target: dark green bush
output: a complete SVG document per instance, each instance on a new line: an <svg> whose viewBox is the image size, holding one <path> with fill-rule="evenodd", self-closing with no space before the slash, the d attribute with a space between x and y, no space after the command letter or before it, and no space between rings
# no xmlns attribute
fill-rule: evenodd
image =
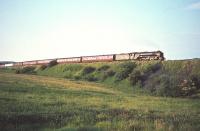
<svg viewBox="0 0 200 131"><path fill-rule="evenodd" d="M16 69L16 72L14 73L19 74L35 74L36 72L35 71L35 67L31 66L29 66L25 67Z"/></svg>
<svg viewBox="0 0 200 131"><path fill-rule="evenodd" d="M22 73L31 73L29 74L35 73L34 69L35 71L35 67L31 66L27 66L29 67L25 67L22 69Z"/></svg>
<svg viewBox="0 0 200 131"><path fill-rule="evenodd" d="M170 77L168 76L170 75L168 75L162 74L164 75L156 76L154 77L157 78L157 82L155 81L153 81L154 84L158 84L156 85L152 85L151 89L152 88L155 88L155 90L154 94L161 96L172 96L172 93L171 93L173 89L172 87L175 86L175 81L171 81Z"/></svg>
<svg viewBox="0 0 200 131"><path fill-rule="evenodd" d="M162 64L161 63L157 63L153 65L152 65L149 67L152 72L154 73L158 71L162 68Z"/></svg>
<svg viewBox="0 0 200 131"><path fill-rule="evenodd" d="M85 67L82 71L82 75L86 75L91 73L95 71L97 69L94 67L89 66Z"/></svg>
<svg viewBox="0 0 200 131"><path fill-rule="evenodd" d="M84 78L85 80L90 81L97 81L98 79L98 78L91 74L87 75L85 75Z"/></svg>
<svg viewBox="0 0 200 131"><path fill-rule="evenodd" d="M51 60L47 66L49 67L52 67L58 64L57 61L58 60L52 60L52 62Z"/></svg>
<svg viewBox="0 0 200 131"><path fill-rule="evenodd" d="M192 84L197 88L195 89L200 89L200 75L192 74L190 78L191 78Z"/></svg>
<svg viewBox="0 0 200 131"><path fill-rule="evenodd" d="M101 71L105 71L109 69L111 67L108 65L104 65L100 67L96 70Z"/></svg>
<svg viewBox="0 0 200 131"><path fill-rule="evenodd" d="M197 93L198 91L198 82L195 80L197 80L194 76L193 78L191 77L183 76L180 74L175 74L173 75L162 72L163 73L156 73L150 76L146 82L145 80L144 87L144 88L148 90L153 94L161 96L170 96L174 97L185 96L190 96Z"/></svg>
<svg viewBox="0 0 200 131"><path fill-rule="evenodd" d="M150 78L148 77L151 77L151 75L155 74L160 71L161 71L162 65L160 63L156 63L152 64L153 63L146 65L146 67L144 69L140 70L133 71L130 75L130 82L133 86L134 85L138 82L140 82L144 87L145 81L146 81Z"/></svg>
<svg viewBox="0 0 200 131"><path fill-rule="evenodd" d="M102 80L103 79L104 80L109 77L111 77L115 75L115 72L113 70L109 69L103 72Z"/></svg>
<svg viewBox="0 0 200 131"><path fill-rule="evenodd" d="M169 77L171 76L164 74L157 74L152 76L151 76L147 82L146 81L145 88L146 88L152 92L150 93L152 93L159 96L179 96L179 92L177 86L177 82L178 80L173 76Z"/></svg>
<svg viewBox="0 0 200 131"><path fill-rule="evenodd" d="M110 70L105 71L104 74L109 77L111 77L115 75L115 72L114 71L110 69Z"/></svg>
<svg viewBox="0 0 200 131"><path fill-rule="evenodd" d="M144 80L143 87L152 93L154 93L156 90L156 88L159 88L160 80L159 75L155 74L153 74L149 77L148 78L145 82Z"/></svg>
<svg viewBox="0 0 200 131"><path fill-rule="evenodd" d="M42 65L38 68L41 70L43 70L47 68L47 66L46 65Z"/></svg>
<svg viewBox="0 0 200 131"><path fill-rule="evenodd" d="M142 79L142 75L140 71L138 70L132 70L134 71L130 74L129 78L131 85L136 85L139 81L140 83Z"/></svg>
<svg viewBox="0 0 200 131"><path fill-rule="evenodd" d="M115 75L117 81L119 81L127 78L129 75L137 65L135 63L131 62L126 62L119 65L119 70Z"/></svg>
<svg viewBox="0 0 200 131"><path fill-rule="evenodd" d="M152 75L151 74L156 72L160 70L162 68L162 64L158 63L153 63L155 64L149 64L145 67L147 68L143 70L145 71L143 71L146 76Z"/></svg>

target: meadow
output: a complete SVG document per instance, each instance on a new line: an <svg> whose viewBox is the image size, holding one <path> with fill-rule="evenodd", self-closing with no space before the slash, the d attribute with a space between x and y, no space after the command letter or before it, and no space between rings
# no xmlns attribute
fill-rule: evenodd
<svg viewBox="0 0 200 131"><path fill-rule="evenodd" d="M43 130L47 131L50 130L67 131L76 130L81 131L106 130L110 131L135 130L152 130L163 131L167 130L174 131L178 130L183 131L198 131L200 128L200 98L182 98L162 97L149 95L148 93L137 91L129 86L122 88L116 88L114 85L97 82L91 82L80 80L69 79L58 77L43 76L22 74L17 74L5 71L0 71L0 129L3 131L20 130Z"/></svg>

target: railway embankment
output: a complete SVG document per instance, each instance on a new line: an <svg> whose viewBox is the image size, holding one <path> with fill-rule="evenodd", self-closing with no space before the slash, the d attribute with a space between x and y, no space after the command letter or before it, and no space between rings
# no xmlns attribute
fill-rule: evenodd
<svg viewBox="0 0 200 131"><path fill-rule="evenodd" d="M32 66L21 68L17 68L13 70L16 73L41 75L45 76L60 77L68 79L77 80L90 81L95 82L102 83L111 87L112 88L116 88L121 90L125 92L137 92L160 96L181 97L190 97L194 98L199 97L200 87L200 59L194 59L192 60L171 60L159 62L160 61L150 61L136 62L132 61L118 62L102 62L90 63L68 64L61 64L50 66L44 66L46 65L38 66Z"/></svg>

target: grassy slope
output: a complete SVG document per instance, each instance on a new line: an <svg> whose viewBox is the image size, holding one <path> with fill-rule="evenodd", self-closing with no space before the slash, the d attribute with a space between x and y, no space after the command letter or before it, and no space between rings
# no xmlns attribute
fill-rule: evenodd
<svg viewBox="0 0 200 131"><path fill-rule="evenodd" d="M111 88L103 85L88 82L68 80L61 78L56 78L40 76L6 73L0 72L0 129L3 130L68 130L182 130L198 130L200 127L200 110L200 99L170 98L146 96L148 95L134 94L131 92L125 92L116 88Z"/></svg>
<svg viewBox="0 0 200 131"><path fill-rule="evenodd" d="M43 70L37 70L36 68L37 75L41 75L66 78L71 79L75 79L78 75L83 81L85 76L81 75L82 70L86 67L90 66L91 67L95 67L96 69L94 72L87 75L91 78L97 78L97 82L105 84L107 86L111 86L121 90L121 91L128 92L132 92L134 91L138 93L138 91L142 91L143 94L145 90L138 90L138 88L133 88L130 84L129 77L124 80L117 82L116 81L115 76L110 77L110 76L105 79L102 80L103 74L103 72L97 70L103 66L108 65L109 67L108 71L109 70L111 70L115 72L119 72L119 67L122 62L99 62L95 63L69 64L57 65L50 68L47 68ZM163 85L163 83L160 83L160 85L156 85L161 89L157 91L162 91L162 87L171 85L180 85L183 80L188 79L189 82L190 80L192 75L195 75L199 77L198 79L200 79L200 61L199 59L195 59L193 60L182 60L165 61L161 63L158 64L162 64L161 70L160 68L158 72L153 73L151 72L147 79L145 83L147 87L151 86L151 84L159 84L159 81L168 81L164 78L167 77L171 82L172 83ZM159 62L156 61L152 61L148 62L136 62L137 66L134 70L139 70L143 72L150 66L148 65L153 65ZM167 90L176 90L172 88ZM172 94L172 92L170 96L174 96ZM159 93L157 94L162 94L163 93ZM170 78L174 80L170 80L170 79ZM156 90L154 93L156 94ZM174 81L175 83L172 82ZM200 80L199 83L200 85Z"/></svg>
<svg viewBox="0 0 200 131"><path fill-rule="evenodd" d="M79 76L84 68L90 66L90 67L94 67L97 69L93 73L89 74L99 79L98 81L94 81L96 82L104 84L107 86L115 87L116 88L124 92L131 92L133 91L130 84L127 79L119 82L115 82L115 78L113 77L109 77L103 81L101 81L102 73L97 71L98 68L103 67L101 66L107 65L111 67L109 69L113 70L114 72L118 72L119 65L125 61L121 61L123 62L102 62L90 63L72 64L60 64L50 68L46 68L45 70L37 70L37 74L40 75L47 76L60 77L70 79L74 79L74 77ZM137 64L141 64L141 68L145 66L147 64L143 63L139 63ZM81 75L81 78L83 81L84 77L83 79ZM152 63L156 63L154 62L149 62ZM124 88L121 88L122 87Z"/></svg>

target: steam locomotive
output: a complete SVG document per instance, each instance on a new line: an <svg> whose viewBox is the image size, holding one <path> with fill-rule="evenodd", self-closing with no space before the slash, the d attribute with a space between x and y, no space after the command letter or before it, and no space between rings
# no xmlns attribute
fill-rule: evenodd
<svg viewBox="0 0 200 131"><path fill-rule="evenodd" d="M143 61L158 60L162 61L166 58L164 58L164 53L160 51L155 51L151 52L135 52L129 53L115 54L105 55L87 56L77 57L63 58L51 59L39 60L27 61L21 62L17 62L9 64L0 65L0 68L6 67L19 66L24 66L41 65L46 65L50 63L51 61L55 61L59 64L68 63L80 63L97 62L115 61L136 60L139 61Z"/></svg>

